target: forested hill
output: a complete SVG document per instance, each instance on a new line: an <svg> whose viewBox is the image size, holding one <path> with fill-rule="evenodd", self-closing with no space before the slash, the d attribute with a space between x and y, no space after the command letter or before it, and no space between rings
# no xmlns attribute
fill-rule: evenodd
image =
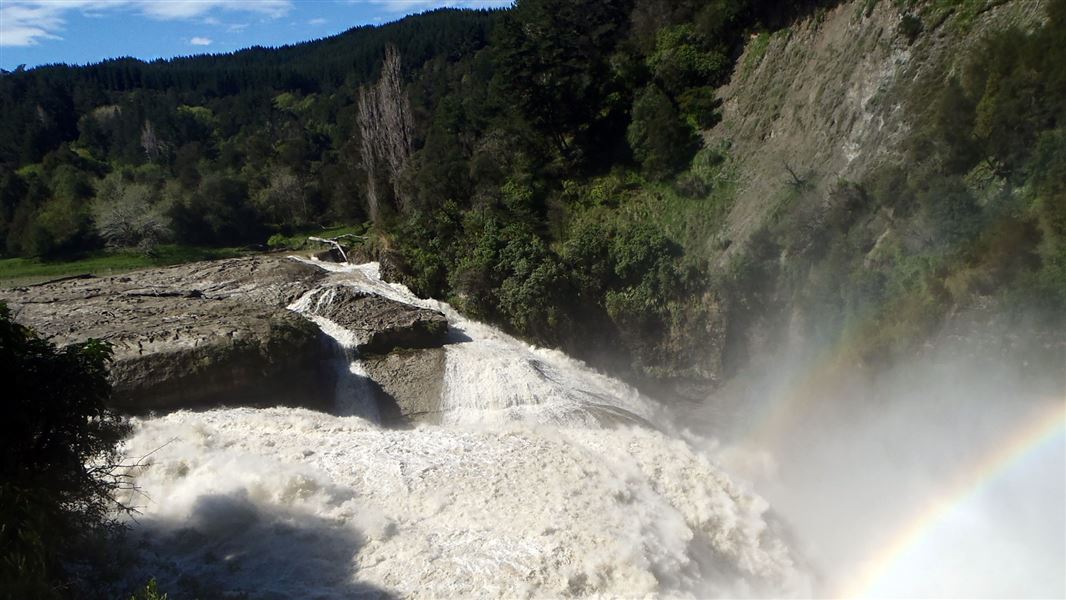
<svg viewBox="0 0 1066 600"><path fill-rule="evenodd" d="M350 90L373 79L379 70L386 45L397 46L406 64L417 67L436 57L454 61L486 46L489 32L500 11L465 11L441 9L378 27L363 26L323 39L277 48L254 47L227 54L203 55L146 62L131 58L119 58L85 66L51 65L4 74L0 84L3 113L0 161L6 166L37 162L63 142L76 142L79 138L78 121L98 107L126 100L123 91L165 92L172 101L147 95L134 102L146 118L173 110L172 100L197 105L223 97L236 96L250 104L284 91L302 94L332 93L344 88ZM233 119L246 119L252 113L238 105L227 109L240 111Z"/></svg>
<svg viewBox="0 0 1066 600"><path fill-rule="evenodd" d="M127 247L151 253L158 244L257 245L321 225L356 225L370 233L364 250L420 294L438 297L536 342L558 346L642 381L663 382L695 398L783 336L829 343L847 339L851 358L866 363L912 348L954 314L976 304L1033 305L1053 316L1066 304L1066 77L1066 0L824 1L747 0L521 0L505 11L440 10L295 46L150 62L122 59L84 67L50 66L0 76L0 249L5 255L59 259Z"/></svg>

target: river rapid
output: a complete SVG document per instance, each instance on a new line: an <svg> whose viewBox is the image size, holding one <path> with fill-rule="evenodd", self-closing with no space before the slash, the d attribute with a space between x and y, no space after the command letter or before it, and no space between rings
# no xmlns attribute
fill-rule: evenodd
<svg viewBox="0 0 1066 600"><path fill-rule="evenodd" d="M358 356L350 355L342 364L333 414L294 408L238 408L176 413L137 420L125 454L144 465L132 470L138 490L125 499L139 510L130 535L140 560L133 579L155 577L170 597L347 598L355 596L494 597L723 597L808 596L817 593L818 580L795 549L767 502L746 485L732 479L715 459L713 442L678 433L668 410L630 387L556 351L532 347L489 326L464 318L444 303L417 298L404 287L381 281L376 264L355 266L319 264L333 273L324 285L348 285L411 304L442 311L449 320L454 343L447 344L441 424L394 430L380 427L364 386ZM354 334L320 317L312 319L342 346L355 347ZM330 301L319 289L289 307L301 313L313 302Z"/></svg>

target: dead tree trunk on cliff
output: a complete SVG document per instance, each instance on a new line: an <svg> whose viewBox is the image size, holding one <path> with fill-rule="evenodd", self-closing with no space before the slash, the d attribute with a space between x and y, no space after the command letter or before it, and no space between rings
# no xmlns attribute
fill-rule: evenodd
<svg viewBox="0 0 1066 600"><path fill-rule="evenodd" d="M358 94L358 111L357 120L361 137L362 165L367 175L367 192L368 208L372 221L378 222L380 212L381 192L378 188L378 174L383 175L391 185L394 199L400 211L406 211L407 205L399 189L399 176L411 153L413 130L410 104L403 90L401 71L401 59L395 47L387 47L380 78L376 84L360 87Z"/></svg>

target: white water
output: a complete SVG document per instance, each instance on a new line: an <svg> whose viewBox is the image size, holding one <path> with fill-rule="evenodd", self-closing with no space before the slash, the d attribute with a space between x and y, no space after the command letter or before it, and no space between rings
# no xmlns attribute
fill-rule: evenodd
<svg viewBox="0 0 1066 600"><path fill-rule="evenodd" d="M442 403L444 423L450 425L510 422L587 426L620 421L667 424L660 407L623 383L598 373L560 352L528 345L490 326L465 318L446 303L418 298L402 285L386 283L380 279L377 262L355 266L312 262L334 273L333 277L320 288L310 292L289 308L303 314L317 306L329 305L334 299L333 286L344 285L401 302L444 313L448 319L452 337L463 342L447 345ZM309 315L326 333L347 349L360 343L352 333L322 317ZM348 368L352 373L365 374L356 357ZM366 413L357 411L344 414L368 417Z"/></svg>
<svg viewBox="0 0 1066 600"><path fill-rule="evenodd" d="M764 500L730 480L708 456L671 434L659 406L618 381L597 373L558 352L531 347L485 325L465 319L445 304L415 298L403 287L381 282L375 264L355 267L322 264L335 273L326 285L352 285L397 300L445 312L456 338L446 352L443 425L397 430L381 429L357 384L337 391L341 416L284 408L181 412L139 421L126 450L131 457L151 456L135 478L145 495L130 499L143 511L134 528L144 563L134 578L156 577L172 597L245 594L253 598L341 598L364 594L443 597L718 597L812 595L814 583L777 529ZM315 318L326 333L350 349L358 341L333 323ZM341 370L360 375L359 358L348 353L339 363ZM326 292L296 302L293 310L306 310L311 302L329 302Z"/></svg>

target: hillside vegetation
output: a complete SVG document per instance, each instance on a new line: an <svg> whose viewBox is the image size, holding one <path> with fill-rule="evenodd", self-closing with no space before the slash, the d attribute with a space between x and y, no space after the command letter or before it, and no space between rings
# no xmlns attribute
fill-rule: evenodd
<svg viewBox="0 0 1066 600"><path fill-rule="evenodd" d="M261 244L309 228L368 222L371 234L364 253L380 259L417 293L448 299L465 311L539 343L558 346L640 382L668 383L674 392L696 398L784 335L828 343L847 341L849 361L876 362L909 351L957 311L988 301L1060 322L1066 302L1066 0L1039 5L1038 18L1019 25L997 17L1001 4L975 1L829 4L759 0L521 0L506 12L441 10L292 47L145 63L126 58L85 67L54 66L3 74L0 84L0 246L7 256L61 259L106 248L136 248L149 255L161 244L236 246ZM876 100L902 114L890 146L875 160L854 159L861 168L816 171L820 139L799 139L780 163L758 162L762 144L771 145L782 118L803 124L822 95L796 108L786 86L772 87L790 74L766 69L788 59L800 74L807 42L791 39L797 27L815 33L834 23L860 23L841 35L859 44L887 45L897 60L921 67L917 85L891 88ZM738 108L736 100L762 81L781 94ZM940 46L967 43L954 62L930 59L945 54ZM880 39L860 28L877 19ZM731 122L746 106L748 122Z"/></svg>

